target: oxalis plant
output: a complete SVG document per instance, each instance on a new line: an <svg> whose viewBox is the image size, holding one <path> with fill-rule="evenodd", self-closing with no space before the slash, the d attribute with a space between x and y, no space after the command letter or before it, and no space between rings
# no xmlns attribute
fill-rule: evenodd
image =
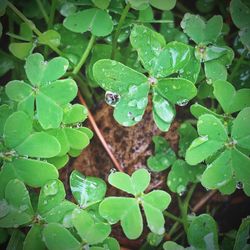
<svg viewBox="0 0 250 250"><path fill-rule="evenodd" d="M208 201L215 194L224 201L232 199L232 194L244 202L250 195L250 94L249 53L250 5L248 0L215 1L211 0L182 1L177 0L48 0L10 1L0 0L0 36L1 40L0 59L0 167L0 249L51 250L89 249L93 250L148 249L180 250L249 249L250 218L245 214L238 218L238 225L223 230L220 220L214 218L224 217L215 211L220 208ZM120 166L101 133L90 110L103 100L113 108L114 122L133 130L136 123L145 123L144 113L148 111L161 134L152 136L153 153L144 157L146 164L139 164L130 175ZM98 176L89 176L70 167L74 157L79 156L90 143L94 135L98 136L118 171L111 171L104 180ZM166 139L169 129L178 136L178 144ZM68 179L61 178L64 170L69 174ZM89 118L92 130L84 122Z"/></svg>

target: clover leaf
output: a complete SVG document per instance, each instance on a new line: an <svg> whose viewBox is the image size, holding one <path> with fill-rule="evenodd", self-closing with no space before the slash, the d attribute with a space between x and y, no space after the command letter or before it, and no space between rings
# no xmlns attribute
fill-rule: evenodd
<svg viewBox="0 0 250 250"><path fill-rule="evenodd" d="M13 80L8 83L6 87L6 93L10 99L18 103L18 110L22 110L26 112L32 117L36 110L38 120L44 129L54 128L58 128L63 118L63 110L62 106L73 100L77 92L77 87L75 82L72 79L56 80L64 75L68 67L68 61L61 57L57 57L48 62L46 62L41 54L36 53L29 56L26 61L25 68L26 74L31 84L28 84L22 81Z"/></svg>
<svg viewBox="0 0 250 250"><path fill-rule="evenodd" d="M21 181L17 179L12 179L14 180L10 180L6 186L5 191L4 199L1 199L0 204L1 202L0 208L1 206L0 219L0 225L2 228L6 228L17 227L25 224L31 222L32 219L34 214L30 199L29 194L25 186Z"/></svg>
<svg viewBox="0 0 250 250"><path fill-rule="evenodd" d="M197 91L193 83L187 79L181 78L164 78L182 70L188 62L190 58L190 53L189 46L178 42L172 42L166 45L165 40L160 34L142 25L135 25L131 32L130 39L133 48L136 49L140 60L150 76L148 78L143 74L132 69L116 61L107 59L103 59L96 62L93 67L93 74L96 81L106 92L105 98L107 103L115 107L114 116L117 122L124 126L132 126L139 122L142 118L148 102L148 94L151 88L153 93L153 116L156 123L159 128L164 131L168 130L175 115L173 104L184 106L196 95Z"/></svg>
<svg viewBox="0 0 250 250"><path fill-rule="evenodd" d="M23 250L34 249L40 250L44 250L45 248L45 243L43 242L42 235L43 226L38 224L33 224L26 236L24 241L23 244Z"/></svg>
<svg viewBox="0 0 250 250"><path fill-rule="evenodd" d="M216 81L215 81L213 85L214 89L214 95L220 104L224 111L224 112L229 114L234 113L241 110L246 107L250 107L250 98L249 100L250 93L250 89L243 88L237 91L235 89L233 85L226 81L218 80Z"/></svg>
<svg viewBox="0 0 250 250"><path fill-rule="evenodd" d="M170 190L179 194L180 196L184 194L186 190L187 185L191 182L192 183L196 183L200 181L201 176L204 171L204 166L200 164L196 166L192 166L188 165L185 161L181 160L176 160L171 168L170 172L169 172L167 180L167 184Z"/></svg>
<svg viewBox="0 0 250 250"><path fill-rule="evenodd" d="M81 208L85 208L94 204L101 201L104 197L107 189L106 184L102 179L95 177L85 176L79 172L75 170L71 173L70 178L70 187L73 195L76 200L80 206Z"/></svg>
<svg viewBox="0 0 250 250"><path fill-rule="evenodd" d="M168 10L173 9L176 3L176 0L163 1L159 0L129 0L129 2L131 5L131 7L137 10L144 10L150 6L148 5L151 5L156 8L162 10Z"/></svg>
<svg viewBox="0 0 250 250"><path fill-rule="evenodd" d="M249 236L250 222L250 218L248 217L244 219L243 219L237 233L234 245L234 250L246 249L250 246L248 242Z"/></svg>
<svg viewBox="0 0 250 250"><path fill-rule="evenodd" d="M219 119L212 115L206 114L200 116L197 124L199 137L192 142L186 153L186 161L191 165L195 165L212 156L216 157L207 167L202 176L201 182L204 187L211 189L219 188L223 192L232 193L236 187L241 188L243 187L244 191L247 195L250 195L250 184L249 180L250 172L249 173L250 160L248 156L244 153L243 149L249 150L250 149L248 124L250 120L250 108L244 108L233 121L231 132L231 136L229 138L227 130ZM235 183L243 183L240 185Z"/></svg>
<svg viewBox="0 0 250 250"><path fill-rule="evenodd" d="M100 203L99 210L101 216L107 220L110 224L114 224L121 220L121 225L126 236L130 239L136 239L141 235L143 228L143 223L139 203L143 207L148 225L151 231L157 234L162 234L164 231L164 218L162 213L169 205L171 198L165 191L159 190L155 190L146 194L143 193L149 184L150 180L150 176L147 170L143 169L139 169L133 173L131 177L124 173L118 172L110 174L109 179L109 183L117 188L135 196L135 198L125 197L107 197ZM160 203L157 201L161 200Z"/></svg>
<svg viewBox="0 0 250 250"><path fill-rule="evenodd" d="M189 224L187 235L189 244L197 249L208 249L208 245L210 249L219 249L218 242L218 230L217 225L214 219L210 215L206 214L202 214L198 216L193 218L192 219L190 225Z"/></svg>
<svg viewBox="0 0 250 250"><path fill-rule="evenodd" d="M81 33L83 33L87 31L90 31L93 35L98 36L106 36L110 34L112 32L113 28L113 24L111 16L110 16L106 10L96 9L98 8L92 8L73 13L71 14L65 18L63 23L64 27L74 32ZM102 23L101 27L100 23Z"/></svg>
<svg viewBox="0 0 250 250"><path fill-rule="evenodd" d="M155 154L154 156L150 156L147 160L147 166L153 171L158 172L162 171L166 169L171 165L172 165L175 160L176 160L176 156L174 152L171 148L168 142L163 137L159 136L153 136L153 141L155 145Z"/></svg>

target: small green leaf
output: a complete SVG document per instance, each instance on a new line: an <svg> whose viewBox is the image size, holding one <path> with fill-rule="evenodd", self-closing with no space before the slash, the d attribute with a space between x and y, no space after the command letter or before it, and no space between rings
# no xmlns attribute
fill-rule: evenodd
<svg viewBox="0 0 250 250"><path fill-rule="evenodd" d="M223 118L223 116L221 115L219 115L215 113L207 108L197 103L196 103L192 105L191 104L190 110L193 116L195 116L197 119L202 115L206 114L210 114L218 118Z"/></svg>
<svg viewBox="0 0 250 250"><path fill-rule="evenodd" d="M166 250L184 250L185 248L172 241L166 241L163 245L163 249Z"/></svg>
<svg viewBox="0 0 250 250"><path fill-rule="evenodd" d="M176 3L176 0L160 1L162 0L149 0L150 4L154 7L161 10L169 10L173 9Z"/></svg>
<svg viewBox="0 0 250 250"><path fill-rule="evenodd" d="M112 32L113 28L113 24L111 16L109 15L107 11L95 8L80 11L72 14L65 18L63 24L66 28L74 32L81 33L85 33L83 32L90 31L93 35L100 36L106 36L110 34ZM102 24L100 27L100 23Z"/></svg>
<svg viewBox="0 0 250 250"><path fill-rule="evenodd" d="M146 217L148 225L148 226L152 232L158 234L162 234L165 232L164 225L165 221L162 212L163 211L169 206L171 199L170 195L164 191L160 190L155 190L143 196L142 197L142 205L145 212ZM160 200L161 202L158 201Z"/></svg>
<svg viewBox="0 0 250 250"><path fill-rule="evenodd" d="M20 144L28 137L32 130L32 120L25 113L21 111L18 111L9 116L5 123L4 130L4 140L7 147L13 148L19 145ZM22 130L18 129L18 124L22 124Z"/></svg>
<svg viewBox="0 0 250 250"><path fill-rule="evenodd" d="M29 194L24 184L20 181L18 179L14 179L14 180L9 181L5 189L5 198L7 202L10 209L7 215L0 219L0 226L4 228L15 227L31 222L32 219L34 214L32 206L30 200Z"/></svg>
<svg viewBox="0 0 250 250"><path fill-rule="evenodd" d="M121 225L124 232L126 236L130 239L135 239L139 237L141 235L143 227L143 223L141 213L139 208L139 204L137 203L136 199L132 198L114 197L108 197L103 200L100 204L99 209L100 215L107 220L110 224L114 224L118 222L119 221L121 221Z"/></svg>
<svg viewBox="0 0 250 250"><path fill-rule="evenodd" d="M248 243L249 238L250 222L250 218L246 217L248 218L243 219L241 224L239 228L236 236L235 243L233 249L234 250L248 249L250 246Z"/></svg>
<svg viewBox="0 0 250 250"><path fill-rule="evenodd" d="M29 231L24 241L23 248L23 250L34 250L32 249L41 250L45 250L46 248L44 243L42 239L42 226L37 224L34 224Z"/></svg>
<svg viewBox="0 0 250 250"><path fill-rule="evenodd" d="M4 104L0 106L0 135L2 136L4 131L4 127L5 123L8 118L13 112L12 108L6 104Z"/></svg>
<svg viewBox="0 0 250 250"><path fill-rule="evenodd" d="M38 42L45 45L56 47L58 47L60 44L61 37L59 33L54 30L47 30L38 37Z"/></svg>
<svg viewBox="0 0 250 250"><path fill-rule="evenodd" d="M62 156L58 156L47 159L48 162L53 165L58 169L60 169L64 167L68 162L69 161L69 157L68 155L64 155Z"/></svg>
<svg viewBox="0 0 250 250"><path fill-rule="evenodd" d="M23 156L37 157L46 158L54 157L60 153L61 147L59 143L55 137L48 134L44 132L36 132L27 137L24 141L15 148L18 153L19 154Z"/></svg>
<svg viewBox="0 0 250 250"><path fill-rule="evenodd" d="M44 61L44 57L40 54L36 53L31 55L26 59L25 69L27 76L32 85L36 87L40 86L42 84L48 83L56 80L60 78L60 77L64 75L69 65L68 60L62 57L56 57L49 61L50 62Z"/></svg>
<svg viewBox="0 0 250 250"><path fill-rule="evenodd" d="M153 136L153 141L155 145L155 154L154 156L150 156L147 160L147 166L153 171L158 172L162 171L166 169L171 165L172 165L176 158L175 152L173 151L169 145L168 141L164 140L166 139L160 136Z"/></svg>
<svg viewBox="0 0 250 250"><path fill-rule="evenodd" d="M86 211L78 209L74 209L72 216L72 221L73 225L76 229L78 234L81 238L83 242L86 242L91 245L93 244L97 244L102 242L108 237L111 232L111 228L110 225L103 223L95 223L93 219Z"/></svg>
<svg viewBox="0 0 250 250"><path fill-rule="evenodd" d="M22 60L26 59L32 52L33 48L34 48L34 44L31 42L26 42L22 43L19 42L15 43L10 43L9 48L10 52L16 57Z"/></svg>
<svg viewBox="0 0 250 250"><path fill-rule="evenodd" d="M144 191L148 186L150 182L150 176L149 172L145 169L137 169L131 176L131 177L125 173L119 172L111 173L108 180L111 185L117 188L126 192L134 195L134 196L138 195Z"/></svg>
<svg viewBox="0 0 250 250"><path fill-rule="evenodd" d="M70 249L73 250L79 250L81 249L81 245L79 241L66 229L61 225L57 223L51 223L47 225L46 225L43 231L43 233L44 241L49 250L68 250Z"/></svg>
<svg viewBox="0 0 250 250"><path fill-rule="evenodd" d="M232 134L231 132L233 138L239 146L246 149L250 149L250 133L249 129L250 115L250 107L246 108L244 108L237 116L235 120L233 121L232 132Z"/></svg>
<svg viewBox="0 0 250 250"><path fill-rule="evenodd" d="M95 177L86 176L86 177L79 172L75 170L71 173L70 178L70 187L73 195L76 200L80 206L81 207L85 208L96 203L101 201L104 197L107 189L106 184L102 179Z"/></svg>
<svg viewBox="0 0 250 250"><path fill-rule="evenodd" d="M218 231L217 226L215 221L210 215L206 214L203 214L193 218L190 225L188 229L187 235L189 244L196 248L201 249L207 249L206 244L208 240L211 241L210 249L219 249L218 242Z"/></svg>
<svg viewBox="0 0 250 250"><path fill-rule="evenodd" d="M183 19L181 23L181 26L184 31L195 43L200 44L206 44L215 42L221 32L223 24L223 20L221 16L217 15L214 16L205 23L205 22L199 15L195 15L188 13L186 14L185 14Z"/></svg>
<svg viewBox="0 0 250 250"><path fill-rule="evenodd" d="M220 80L226 80L227 78L227 71L225 66L216 60L212 60L212 61L205 62L205 73L207 82L211 84L215 82L213 81Z"/></svg>
<svg viewBox="0 0 250 250"><path fill-rule="evenodd" d="M166 78L168 79L163 79L158 82L156 86L157 90L163 97L167 99L171 102L175 104L177 104L181 106L186 105L192 98L196 96L197 92L196 88L193 83L188 80L181 78Z"/></svg>
<svg viewBox="0 0 250 250"><path fill-rule="evenodd" d="M111 0L91 0L95 5L97 7L101 9L107 9L108 5L109 7L110 1Z"/></svg>
<svg viewBox="0 0 250 250"><path fill-rule="evenodd" d="M226 113L233 113L239 111L244 108L250 106L250 98L249 100L250 93L250 89L245 89L243 88L237 91L235 89L233 85L226 81L224 81L218 80L213 83L214 90L214 94L216 98L219 102L223 109Z"/></svg>
<svg viewBox="0 0 250 250"><path fill-rule="evenodd" d="M64 113L63 119L63 123L68 124L73 124L77 123L82 122L87 118L88 112L86 107L82 105L78 104L73 104L75 105L68 105Z"/></svg>

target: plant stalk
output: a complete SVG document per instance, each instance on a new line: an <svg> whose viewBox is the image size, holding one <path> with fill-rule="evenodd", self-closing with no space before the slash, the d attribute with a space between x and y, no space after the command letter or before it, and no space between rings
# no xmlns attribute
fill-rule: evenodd
<svg viewBox="0 0 250 250"><path fill-rule="evenodd" d="M36 2L43 16L46 23L48 24L49 18L46 11L45 10L43 5L41 1L42 0L36 0Z"/></svg>

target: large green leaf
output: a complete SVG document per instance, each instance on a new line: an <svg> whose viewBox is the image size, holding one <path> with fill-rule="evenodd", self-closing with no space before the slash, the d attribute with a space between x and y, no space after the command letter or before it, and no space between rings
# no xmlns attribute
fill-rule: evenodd
<svg viewBox="0 0 250 250"><path fill-rule="evenodd" d="M142 204L146 217L148 225L148 226L153 233L159 234L163 234L165 230L164 225L165 221L162 212L163 211L169 206L171 199L170 195L164 191L160 190L155 190L151 192L142 196Z"/></svg>
<svg viewBox="0 0 250 250"><path fill-rule="evenodd" d="M135 196L141 194L148 186L150 182L150 176L149 172L145 169L139 169L134 172L131 176L131 177L125 173L119 172L111 173L109 176L108 180L111 185L117 188L126 192L134 195Z"/></svg>
<svg viewBox="0 0 250 250"><path fill-rule="evenodd" d="M5 216L0 219L0 226L6 228L13 227L17 227L26 223L31 222L32 219L34 214L32 206L30 200L29 194L24 184L19 180L18 179L14 179L14 180L9 181L5 189L5 198L8 204L8 212Z"/></svg>
<svg viewBox="0 0 250 250"><path fill-rule="evenodd" d="M33 86L37 87L41 85L42 84L48 83L54 81L58 79L65 74L69 64L67 60L68 59L66 59L62 57L58 57L54 58L48 62L44 61L44 57L40 54L36 53L29 56L26 61L25 68L26 73L29 80Z"/></svg>
<svg viewBox="0 0 250 250"><path fill-rule="evenodd" d="M141 214L137 200L133 198L113 197L108 197L103 200L100 205L99 208L100 215L107 220L110 224L114 224L118 222L119 221L121 221L121 225L124 232L126 236L130 239L135 239L139 237L141 235L143 227L143 223Z"/></svg>
<svg viewBox="0 0 250 250"><path fill-rule="evenodd" d="M106 184L102 179L95 177L85 176L79 172L75 170L71 173L70 178L70 187L73 195L76 200L80 206L80 207L85 208L91 205L101 201L104 197L107 189Z"/></svg>
<svg viewBox="0 0 250 250"><path fill-rule="evenodd" d="M190 225L188 229L187 235L189 244L198 249L219 249L218 242L218 231L217 226L215 221L210 215L206 214L202 214L198 216L193 218Z"/></svg>
<svg viewBox="0 0 250 250"><path fill-rule="evenodd" d="M197 92L196 88L194 84L188 80L181 78L167 78L159 81L156 86L157 90L163 97L167 99L171 102L178 105L183 106L187 104L197 93Z"/></svg>
<svg viewBox="0 0 250 250"><path fill-rule="evenodd" d="M235 141L236 144L243 148L250 149L250 133L249 129L250 117L250 107L246 108L244 108L237 116L235 120L233 121L232 132L232 136Z"/></svg>
<svg viewBox="0 0 250 250"><path fill-rule="evenodd" d="M42 231L43 227L42 226L38 224L34 224L29 231L24 241L23 248L23 250L30 250L34 249L39 250L45 250L46 248L44 243L42 239Z"/></svg>
<svg viewBox="0 0 250 250"><path fill-rule="evenodd" d="M111 228L109 224L101 223L103 222L95 223L93 219L86 211L79 209L75 209L73 212L72 217L72 221L73 225L76 229L79 236L81 237L82 241L92 245L93 244L97 244L103 242L109 235L111 231Z"/></svg>
<svg viewBox="0 0 250 250"><path fill-rule="evenodd" d="M61 225L57 223L51 223L47 225L46 225L43 231L43 233L44 241L49 250L79 250L81 249L81 245L79 241L66 229Z"/></svg>
<svg viewBox="0 0 250 250"><path fill-rule="evenodd" d="M19 155L33 157L49 158L57 155L60 153L61 147L59 143L55 137L48 134L44 132L35 132L27 137L24 141L15 148Z"/></svg>
<svg viewBox="0 0 250 250"><path fill-rule="evenodd" d="M235 89L233 85L226 81L218 80L213 83L214 90L214 94L216 98L219 102L223 109L226 113L233 113L241 110L246 107L250 107L250 89L245 89L243 88L237 91Z"/></svg>
<svg viewBox="0 0 250 250"><path fill-rule="evenodd" d="M109 15L107 11L95 8L80 11L72 14L65 18L63 25L68 29L74 32L81 33L85 33L83 32L90 31L93 35L100 36L106 36L110 34L112 32L113 28L113 24L111 16ZM100 27L100 23L102 24Z"/></svg>
<svg viewBox="0 0 250 250"><path fill-rule="evenodd" d="M43 161L40 161L31 159L27 159L17 158L18 159L13 159L12 162L5 163L4 167L3 167L2 171L5 175L5 171L8 176L12 176L21 180L26 184L33 187L40 187L45 184L48 180L58 178L58 171L53 165Z"/></svg>
<svg viewBox="0 0 250 250"><path fill-rule="evenodd" d="M206 22L199 15L195 15L188 13L186 13L181 23L181 26L184 31L195 43L200 44L206 44L215 42L221 32L223 24L223 20L221 16L217 15L215 15Z"/></svg>

